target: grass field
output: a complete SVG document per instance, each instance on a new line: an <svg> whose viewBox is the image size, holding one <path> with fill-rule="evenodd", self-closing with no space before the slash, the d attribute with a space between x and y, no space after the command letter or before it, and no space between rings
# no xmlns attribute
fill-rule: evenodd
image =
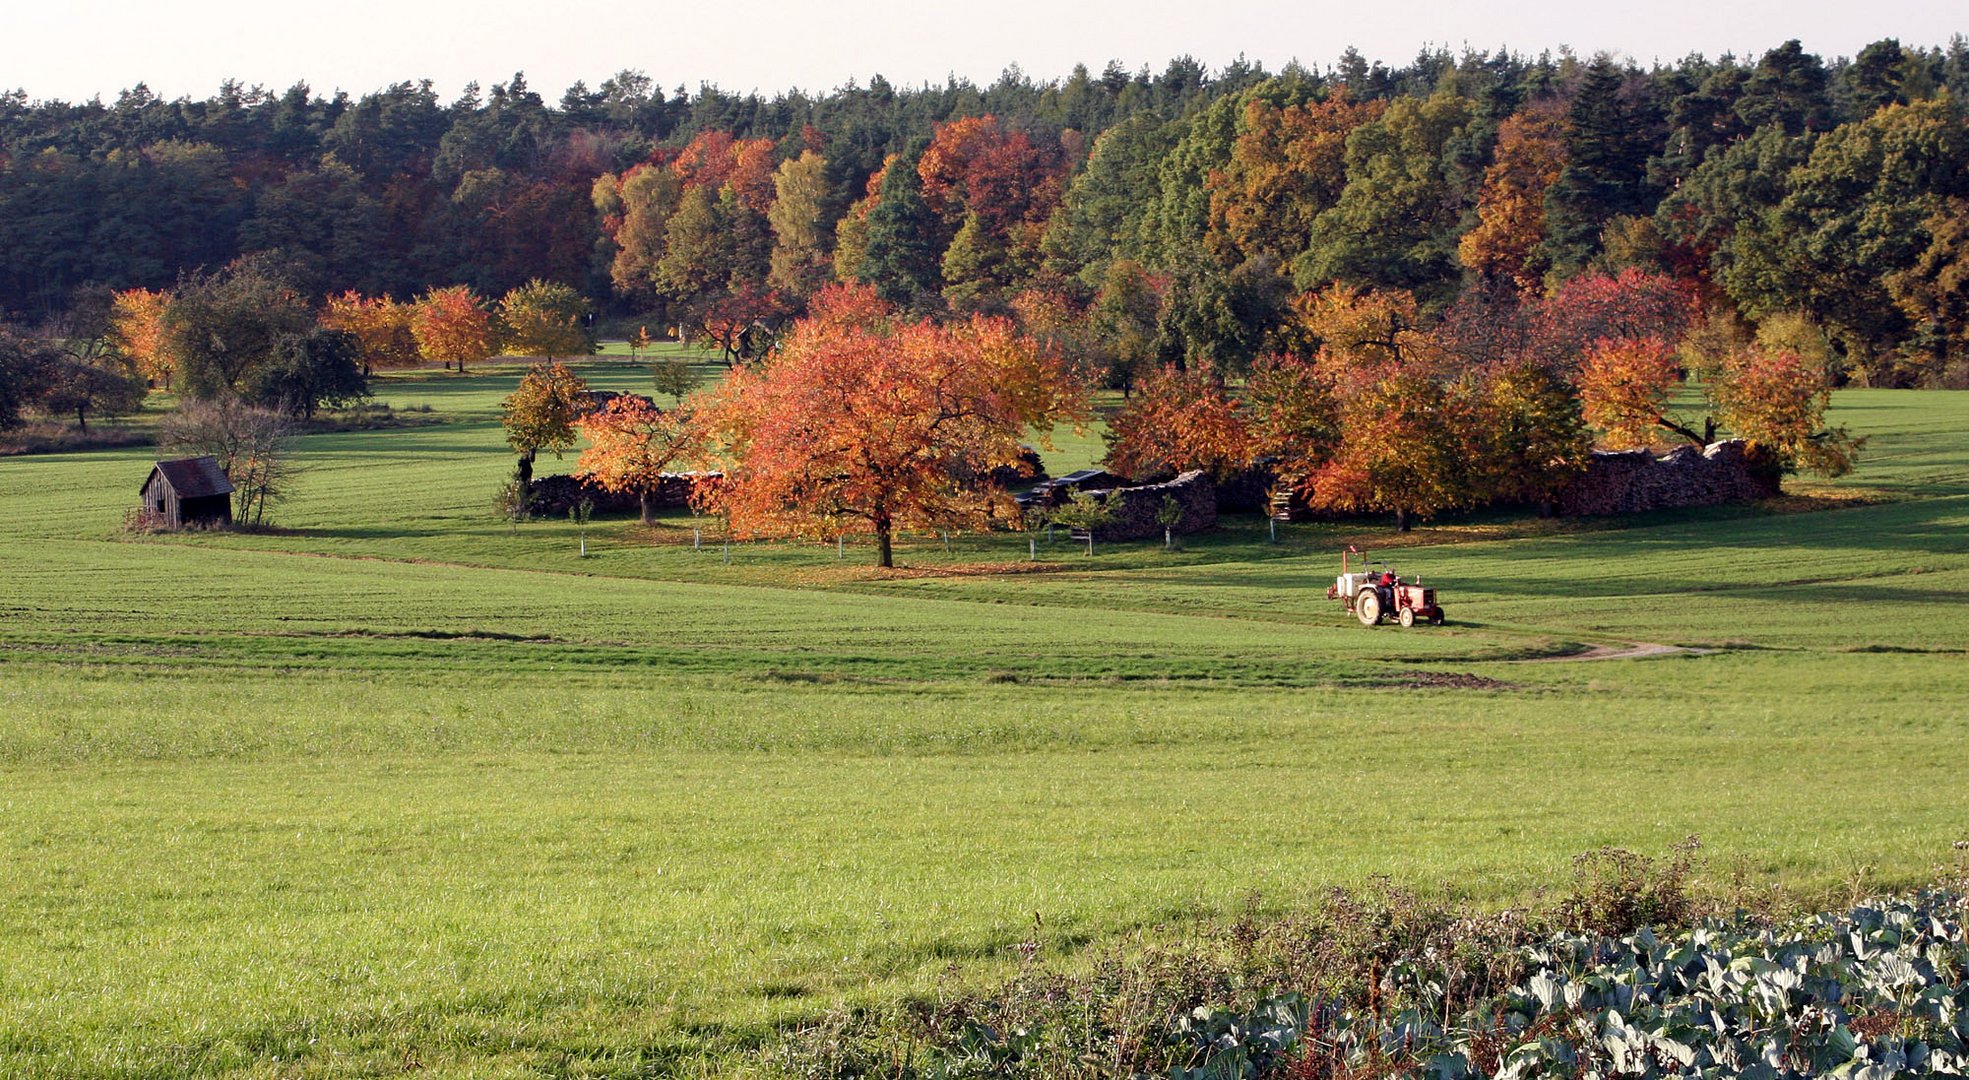
<svg viewBox="0 0 1969 1080"><path fill-rule="evenodd" d="M692 519L596 522L583 560L571 524L495 522L490 493L509 468L496 416L517 369L385 377L380 393L395 406L429 405L440 424L303 439L304 478L273 533L130 538L117 530L150 458L142 449L0 460L0 1076L652 1075L739 1072L777 1024L997 970L1033 934L1053 956L1262 902L1278 908L1375 875L1503 904L1563 876L1570 854L1606 843L1654 850L1698 832L1716 877L1805 892L1920 881L1969 826L1969 398L1939 392L1845 391L1838 418L1874 440L1857 474L1776 505L1563 525L1483 515L1422 528L1394 560L1439 585L1454 624L1439 630L1361 629L1321 596L1342 543L1392 541L1379 523L1290 526L1274 546L1260 521L1232 521L1174 554L1140 543L1085 556L1061 542L1028 568L1023 537L913 540L894 575L869 570L867 546L764 544L692 547ZM1630 640L1712 649L1636 661L1537 663L1537 659ZM641 368L606 355L586 365L597 386L640 389ZM1062 437L1047 463L1058 473L1099 456L1094 436Z"/></svg>

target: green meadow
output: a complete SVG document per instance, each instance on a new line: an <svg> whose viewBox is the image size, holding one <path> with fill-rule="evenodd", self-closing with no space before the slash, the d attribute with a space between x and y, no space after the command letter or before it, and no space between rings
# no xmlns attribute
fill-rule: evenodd
<svg viewBox="0 0 1969 1080"><path fill-rule="evenodd" d="M492 492L510 470L497 412L519 368L385 376L378 394L416 424L300 439L301 478L270 532L131 537L119 528L153 457L147 449L0 458L0 1074L34 1077L624 1076L745 1073L780 1025L1003 972L1028 938L1062 964L1086 948L1159 935L1257 903L1278 910L1374 876L1499 906L1565 880L1570 855L1603 844L1657 851L1692 833L1703 838L1707 880L1814 896L1923 882L1969 826L1969 397L1945 392L1840 391L1834 417L1871 440L1859 471L1766 505L1572 523L1487 514L1446 518L1399 539L1380 521L1282 526L1236 517L1171 553L1150 542L1083 549L1009 534L910 538L892 574L873 571L868 544L724 543L715 523L676 512L651 529L622 518L575 525L495 519ZM1440 588L1450 626L1363 629L1323 596L1349 542ZM1061 432L1044 458L1057 474L1099 457L1098 434ZM583 365L598 388L643 389L644 367L607 354ZM1563 659L1637 641L1685 648L1645 659Z"/></svg>

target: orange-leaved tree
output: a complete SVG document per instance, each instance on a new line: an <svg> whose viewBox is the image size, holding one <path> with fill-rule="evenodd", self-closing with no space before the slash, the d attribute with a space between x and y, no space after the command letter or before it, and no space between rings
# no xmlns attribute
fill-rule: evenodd
<svg viewBox="0 0 1969 1080"><path fill-rule="evenodd" d="M1545 235L1545 198L1565 165L1566 120L1555 104L1534 105L1505 120L1499 127L1493 164L1486 169L1477 204L1478 223L1459 240L1458 251L1463 265L1482 275L1506 278L1527 295L1540 291L1549 263L1541 248Z"/></svg>
<svg viewBox="0 0 1969 1080"><path fill-rule="evenodd" d="M1316 216L1334 206L1347 182L1347 143L1351 132L1381 116L1387 103L1379 100L1355 101L1343 88L1322 100L1284 106L1260 99L1249 100L1226 166L1209 174L1204 187L1209 193L1209 227L1204 239L1206 249L1228 266L1252 257L1269 257L1275 265L1288 266L1305 250Z"/></svg>
<svg viewBox="0 0 1969 1080"><path fill-rule="evenodd" d="M172 296L167 292L134 288L113 294L110 322L110 337L115 348L133 363L147 380L168 389L177 364L166 345L164 317Z"/></svg>
<svg viewBox="0 0 1969 1080"><path fill-rule="evenodd" d="M1104 462L1115 472L1139 481L1192 469L1206 469L1221 477L1250 463L1253 443L1247 418L1215 369L1205 364L1185 370L1166 366L1141 378L1120 411L1111 418L1106 437L1110 448Z"/></svg>
<svg viewBox="0 0 1969 1080"><path fill-rule="evenodd" d="M420 352L427 358L454 363L463 371L467 362L482 362L497 351L498 338L491 314L480 297L467 285L430 289L419 300L411 323Z"/></svg>
<svg viewBox="0 0 1969 1080"><path fill-rule="evenodd" d="M537 454L544 449L558 457L576 442L576 424L588 409L589 399L585 382L563 363L549 362L534 365L503 403L503 423L508 443L518 455L518 477L521 482L530 481Z"/></svg>
<svg viewBox="0 0 1969 1080"><path fill-rule="evenodd" d="M794 325L778 350L757 367L736 369L712 394L699 424L726 469L722 485L698 488L702 506L727 515L735 534L826 537L856 530L874 533L880 567L893 566L893 538L897 531L981 527L1010 517L1009 497L989 479L995 469L1019 466L1022 438L1087 416L1087 393L1062 360L1017 334L1008 320L981 317L948 326L903 319L880 303L866 286L833 286L816 296L810 317Z"/></svg>
<svg viewBox="0 0 1969 1080"><path fill-rule="evenodd" d="M610 399L603 407L580 418L575 424L592 444L578 457L576 476L593 481L612 493L634 493L639 497L641 521L646 524L653 522L654 497L665 473L694 460L700 447L699 431L685 411L661 411L649 400L636 395L620 394Z"/></svg>
<svg viewBox="0 0 1969 1080"><path fill-rule="evenodd" d="M1353 379L1370 377L1394 368L1434 370L1443 363L1443 353L1432 335L1422 329L1420 306L1413 294L1403 290L1362 290L1336 284L1320 292L1302 294L1293 304L1305 330L1320 342L1322 366Z"/></svg>
<svg viewBox="0 0 1969 1080"><path fill-rule="evenodd" d="M1422 328L1418 302L1406 291L1359 291L1336 285L1322 293L1305 295L1297 305L1309 331L1322 342L1315 369L1325 377L1313 387L1332 396L1329 407L1338 420L1323 461L1282 471L1313 507L1356 512L1393 512L1398 529L1408 531L1413 520L1477 501L1472 463L1475 431L1472 380L1463 376L1435 336Z"/></svg>
<svg viewBox="0 0 1969 1080"><path fill-rule="evenodd" d="M1699 420L1676 417L1669 410L1670 392L1681 379L1674 355L1656 339L1601 339L1590 348L1577 376L1586 419L1602 430L1608 444L1625 447L1650 445L1657 430L1670 432L1700 447L1714 441L1720 428L1750 443L1750 450L1778 472L1805 470L1836 477L1848 471L1865 441L1825 422L1831 391L1823 371L1792 349L1751 346L1734 352L1708 367L1702 389L1708 414Z"/></svg>
<svg viewBox="0 0 1969 1080"><path fill-rule="evenodd" d="M1312 507L1357 512L1387 511L1395 514L1397 530L1409 531L1413 520L1476 501L1469 448L1474 426L1467 387L1417 370L1384 369L1354 383L1340 407L1340 440L1329 459L1309 474L1300 489Z"/></svg>
<svg viewBox="0 0 1969 1080"><path fill-rule="evenodd" d="M1847 473L1866 439L1853 437L1842 427L1827 427L1824 416L1830 400L1830 386L1821 369L1810 364L1794 349L1769 350L1753 346L1733 356L1706 389L1722 426L1751 445L1753 450L1769 457L1783 471L1802 469L1832 478Z"/></svg>
<svg viewBox="0 0 1969 1080"><path fill-rule="evenodd" d="M365 371L376 368L407 367L416 364L420 357L418 343L412 329L414 306L396 301L387 296L365 297L353 289L338 296L329 296L318 320L324 328L352 333L357 338Z"/></svg>
<svg viewBox="0 0 1969 1080"><path fill-rule="evenodd" d="M1616 448L1646 447L1655 441L1658 429L1673 432L1700 446L1714 439L1714 424L1711 420L1700 433L1669 413L1670 393L1681 377L1674 353L1667 343L1656 337L1599 338L1588 347L1576 375L1586 420L1602 431L1606 443Z"/></svg>

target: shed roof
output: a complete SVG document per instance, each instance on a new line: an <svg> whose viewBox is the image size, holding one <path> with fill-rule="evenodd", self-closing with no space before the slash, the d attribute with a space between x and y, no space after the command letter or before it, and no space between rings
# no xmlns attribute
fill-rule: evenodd
<svg viewBox="0 0 1969 1080"><path fill-rule="evenodd" d="M157 462L152 473L161 475L180 498L195 498L231 494L235 489L213 456L203 456ZM145 487L150 482L147 476Z"/></svg>

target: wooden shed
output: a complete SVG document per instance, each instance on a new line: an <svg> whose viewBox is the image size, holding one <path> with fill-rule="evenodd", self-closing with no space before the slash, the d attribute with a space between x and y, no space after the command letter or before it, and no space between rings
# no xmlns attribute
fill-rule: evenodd
<svg viewBox="0 0 1969 1080"><path fill-rule="evenodd" d="M141 490L145 512L165 527L175 529L190 525L223 526L232 522L231 495L235 489L214 457L203 456L156 462Z"/></svg>

